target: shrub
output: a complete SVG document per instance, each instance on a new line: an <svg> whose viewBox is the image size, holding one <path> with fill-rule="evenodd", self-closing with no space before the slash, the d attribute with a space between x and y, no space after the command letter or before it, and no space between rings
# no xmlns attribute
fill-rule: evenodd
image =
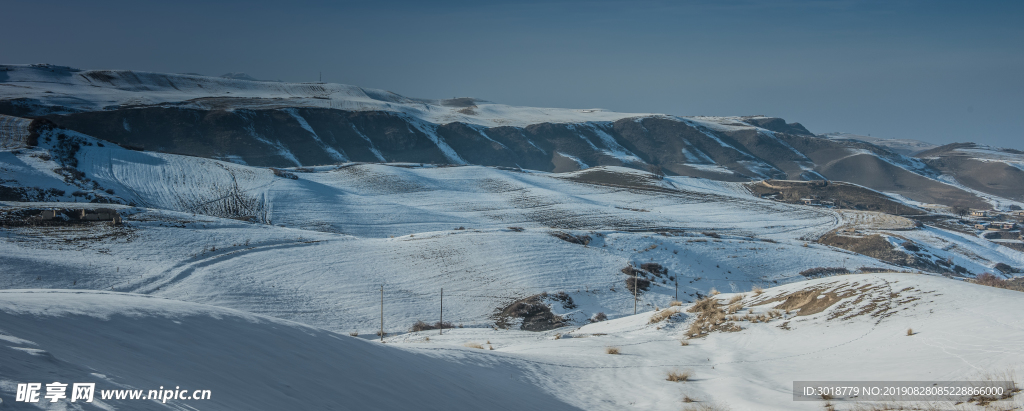
<svg viewBox="0 0 1024 411"><path fill-rule="evenodd" d="M650 262L648 263L642 263L640 267L643 270L660 277L660 276L668 274L668 269L664 267L657 263Z"/></svg>
<svg viewBox="0 0 1024 411"><path fill-rule="evenodd" d="M818 267L809 269L800 272L800 275L807 277L812 277L845 274L850 274L849 270L843 267Z"/></svg>
<svg viewBox="0 0 1024 411"><path fill-rule="evenodd" d="M605 352L608 354L615 355L619 355L620 351L619 347L606 347Z"/></svg>
<svg viewBox="0 0 1024 411"><path fill-rule="evenodd" d="M909 251L915 252L919 252L920 248L916 245L915 244L908 241L903 244L903 248Z"/></svg>
<svg viewBox="0 0 1024 411"><path fill-rule="evenodd" d="M985 273L976 277L974 281L977 284L1000 288L1005 288L1007 282L1004 280L995 276L995 275L989 273Z"/></svg>
<svg viewBox="0 0 1024 411"><path fill-rule="evenodd" d="M997 270L1005 274L1010 274L1020 272L1021 270L1015 268L1007 264L1003 263L998 263L993 267Z"/></svg>
<svg viewBox="0 0 1024 411"><path fill-rule="evenodd" d="M413 324L413 325L410 329L411 332L417 332L429 330L440 329L448 329L455 328L451 322L443 322L443 323L439 321L432 324L427 323L420 320Z"/></svg>
<svg viewBox="0 0 1024 411"><path fill-rule="evenodd" d="M913 329L912 328L908 328L906 332L907 337L908 336L910 336L914 335Z"/></svg>
<svg viewBox="0 0 1024 411"><path fill-rule="evenodd" d="M520 227L508 227L508 229L514 232L523 232L524 230L524 228Z"/></svg>
<svg viewBox="0 0 1024 411"><path fill-rule="evenodd" d="M682 306L682 302L680 301L676 301L674 300L670 302L670 307Z"/></svg>
<svg viewBox="0 0 1024 411"><path fill-rule="evenodd" d="M349 335L353 337L356 337L360 334L357 332L350 332Z"/></svg>
<svg viewBox="0 0 1024 411"><path fill-rule="evenodd" d="M678 382L685 382L689 380L692 376L692 372L688 370L684 371L673 370L668 372L667 377L667 381Z"/></svg>
<svg viewBox="0 0 1024 411"><path fill-rule="evenodd" d="M761 295L764 291L762 287L758 286L754 286L752 289L752 292L756 295Z"/></svg>
<svg viewBox="0 0 1024 411"><path fill-rule="evenodd" d="M280 169L274 168L270 168L274 175L280 177L296 180L299 178L294 174Z"/></svg>
<svg viewBox="0 0 1024 411"><path fill-rule="evenodd" d="M574 235L564 232L554 232L550 234L555 237L571 243L582 245L586 245L590 243L592 239L591 237L583 235L579 236Z"/></svg>
<svg viewBox="0 0 1024 411"><path fill-rule="evenodd" d="M989 273L985 273L976 277L972 282L976 283L976 284L1005 289L1024 292L1024 279L1020 278L1016 278L1011 280L1005 280Z"/></svg>
<svg viewBox="0 0 1024 411"><path fill-rule="evenodd" d="M649 289L651 281L637 276L628 276L625 280L627 290L631 293L640 294L645 291Z"/></svg>
<svg viewBox="0 0 1024 411"><path fill-rule="evenodd" d="M602 312L598 312L598 313L593 314L591 318L591 322L598 322L605 321L607 320L607 316L606 314Z"/></svg>
<svg viewBox="0 0 1024 411"><path fill-rule="evenodd" d="M564 292L565 291L561 291L552 295L548 298L561 302L564 309L574 309L578 306L574 302L571 296Z"/></svg>

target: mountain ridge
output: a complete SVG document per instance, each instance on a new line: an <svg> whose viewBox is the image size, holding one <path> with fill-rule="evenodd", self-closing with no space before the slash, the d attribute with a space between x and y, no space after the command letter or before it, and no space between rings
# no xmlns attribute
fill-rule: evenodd
<svg viewBox="0 0 1024 411"><path fill-rule="evenodd" d="M618 113L595 109L580 110L507 106L469 97L440 100L410 98L386 91L337 84L264 82L217 77L106 70L87 71L48 65L20 66L0 66L0 114L45 119L57 126L133 148L212 158L263 167L300 167L351 162L399 162L441 164L473 164L557 172L574 171L596 166L622 166L661 173L736 182L775 179L847 181L923 203L979 208L1024 202L1024 155L1003 150L1000 157L948 150L933 156L911 155L861 139L817 137L799 123L768 116L684 117L653 113ZM994 169L1008 180L1002 183L985 180L978 175Z"/></svg>

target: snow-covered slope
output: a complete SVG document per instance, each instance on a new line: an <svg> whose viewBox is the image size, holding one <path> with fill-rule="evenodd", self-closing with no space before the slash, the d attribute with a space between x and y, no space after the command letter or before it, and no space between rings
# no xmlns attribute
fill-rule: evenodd
<svg viewBox="0 0 1024 411"><path fill-rule="evenodd" d="M693 336L691 326L699 316L689 305L666 308L668 318L657 322L653 311L586 325L539 333L485 328L461 328L388 336L383 346L372 337L365 341L292 322L210 306L122 293L62 290L0 290L0 341L0 398L8 409L36 409L13 401L16 382L96 382L96 400L80 409L496 409L677 410L697 404L732 410L821 410L823 401L793 401L792 381L945 381L1018 379L1024 369L1024 353L1018 347L1024 332L1016 318L1024 305L1018 293L926 275L877 273L824 278L770 288L763 292L717 294L722 308L738 299L736 312L724 320L740 327ZM123 389L157 390L160 386L211 390L210 400L101 400L100 390ZM932 404L940 409L975 410L1010 410L1022 406L1019 396L984 407L969 404ZM833 399L835 409L848 410L863 404ZM688 372L687 381L667 381L669 372ZM618 348L618 355L608 355L608 347Z"/></svg>
<svg viewBox="0 0 1024 411"><path fill-rule="evenodd" d="M117 70L80 70L67 67L47 65L2 65L0 89L4 99L20 100L25 104L52 108L47 111L83 112L116 108L174 103L180 108L210 109L227 104L234 108L252 109L310 107L357 111L383 111L401 113L439 124L458 122L488 126L523 126L546 122L567 123L597 121L613 121L624 118L653 115L608 112L600 109L572 109L516 107L473 99L431 100L409 98L387 91L333 83L291 83L247 80L238 78Z"/></svg>
<svg viewBox="0 0 1024 411"><path fill-rule="evenodd" d="M0 65L0 115L43 117L61 127L129 147L231 161L235 163L279 167L312 166L350 162L401 162L439 164L470 164L562 172L597 166L618 166L727 181L784 179L848 181L924 203L981 208L1000 205L1000 197L1018 199L1013 186L975 182L940 164L908 157L889 142L842 136L816 137L800 124L763 116L686 117L651 113L619 113L596 109L539 108L510 106L471 98L436 100L411 98L385 91L338 84L266 82L235 76L221 77L112 70L82 70L50 65Z"/></svg>
<svg viewBox="0 0 1024 411"><path fill-rule="evenodd" d="M934 276L899 274L863 274L814 280L767 289L764 293L719 294L723 307L735 297L742 296L738 317L765 315L778 306L778 316L765 321L729 320L743 329L733 332L716 331L699 338L686 339L687 331L697 315L684 306L669 309L678 313L668 320L652 323L652 312L596 323L569 330L551 331L542 336L525 332L481 330L452 330L442 337L424 332L394 337L388 341L429 350L446 351L446 346L488 341L498 354L514 355L533 365L547 386L556 387L555 394L585 409L600 410L634 409L679 410L685 398L731 410L822 410L824 401L793 402L793 381L951 381L1001 379L1014 374L1018 379L1024 369L1024 352L1018 348L1024 332L1018 318L1024 303L1018 292L962 283ZM836 409L849 410L858 405L915 407L923 404L854 403L850 401L832 401ZM684 383L665 380L670 371L689 371L692 377ZM976 410L983 407L943 403L932 409ZM1021 406L1020 400L993 403L993 409L1006 410ZM606 354L606 347L619 347L619 356Z"/></svg>
<svg viewBox="0 0 1024 411"><path fill-rule="evenodd" d="M615 317L632 313L633 303L622 269L654 261L669 270L643 296L641 307L663 306L675 297L678 278L680 300L690 301L712 289L731 291L804 280L800 272L817 267L842 267L852 271L895 267L872 258L813 243L821 235L842 228L869 230L898 238L918 238L929 259L949 260L977 275L998 263L1024 267L1021 254L982 239L973 240L937 229L919 235L908 222L894 225L887 220L755 198L739 184L680 177L662 179L628 168L602 167L562 174L528 173L476 166L442 167L411 165L348 164L304 172L279 172L207 159L130 150L82 143L75 157L84 179L69 181L53 171L56 159L42 160L39 149L10 154L9 164L24 163L3 176L24 185L41 184L66 193L55 200L112 199L135 205L121 208L128 226L16 227L5 231L0 247L10 271L8 287L99 289L148 294L233 308L298 321L330 330L367 332L379 326L379 286L385 286L385 329L402 333L417 320L433 320L443 287L446 291L445 318L473 326L491 326L494 313L516 300L538 294L566 292L579 306L559 312L573 323L582 323L599 311ZM7 211L72 206L66 203L8 203ZM584 246L555 237L563 233L589 238Z"/></svg>
<svg viewBox="0 0 1024 411"><path fill-rule="evenodd" d="M578 409L548 394L549 389L524 376L525 368L503 358L452 354L442 358L365 341L292 322L221 308L125 293L59 290L0 291L0 409L37 409L130 410L402 410L406 409L461 410ZM55 381L69 384L68 398L52 404L40 396L42 402L33 404L14 401L17 383L51 383ZM101 390L143 390L146 397L150 390L175 390L179 387L190 395L196 390L210 390L209 400L101 399ZM96 383L93 403L70 402L72 383Z"/></svg>

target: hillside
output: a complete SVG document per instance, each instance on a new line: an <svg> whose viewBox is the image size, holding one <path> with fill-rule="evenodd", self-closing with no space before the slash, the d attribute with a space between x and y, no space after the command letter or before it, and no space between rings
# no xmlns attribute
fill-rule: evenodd
<svg viewBox="0 0 1024 411"><path fill-rule="evenodd" d="M639 275L653 282L640 307L664 306L676 295L688 302L714 289L735 291L805 280L801 272L816 268L920 270L970 276L991 271L997 263L1024 268L1023 254L973 235L886 219L884 214L807 207L758 198L741 184L684 177L663 178L629 168L603 167L561 174L516 171L477 166L442 167L414 164L346 164L299 171L272 170L201 158L128 150L69 132L63 140L45 134L36 149L1 152L6 183L36 197L3 203L5 265L11 268L9 288L74 288L142 293L266 314L332 330L368 332L378 325L379 286L384 285L387 299L397 299L405 309L386 312L386 330L403 332L417 319L430 320L442 287L447 291L446 318L472 326L494 325L493 314L519 300L539 294L563 292L589 307L557 312L578 325L600 311L614 318L633 311L625 267L657 262L668 274L648 270ZM814 242L837 229L881 239L886 255L904 255L908 238L916 244L917 254L885 261ZM66 209L114 207L126 222L121 227L74 221L33 224L42 210ZM78 141L70 165L68 141Z"/></svg>
<svg viewBox="0 0 1024 411"><path fill-rule="evenodd" d="M1007 279L1024 269L1024 254L1008 245L1016 231L995 237L923 201L978 202L1008 207L1016 202L966 187L926 162L959 154L959 147L913 159L864 142L837 143L805 133L801 125L767 117L693 118L647 115L577 122L571 110L552 123L495 126L464 112L466 123L436 124L402 111L410 102L360 111L301 107L263 108L267 127L299 127L275 134L276 148L254 147L252 153L294 159L290 167L270 167L239 155L186 155L76 130L67 124L110 115L125 131L148 127L138 138L159 133L164 117L124 124L122 116L154 114L183 93L175 89L291 93L295 84L173 75L155 92L158 75L141 75L135 83L122 71L111 86L90 87L97 96L147 95L146 108L94 107L89 99L69 100L63 112L35 119L0 115L0 368L0 409L39 409L14 400L19 382L96 382L98 389L211 389L211 400L143 401L100 399L89 405L44 403L55 409L411 409L676 410L714 404L736 410L821 410L820 401L792 401L793 380L958 380L1024 372L1019 292L968 283L985 272ZM335 117L319 122L317 114L354 118L397 119L390 132L365 133L363 155L435 156L440 161L357 161L355 146L336 145L324 127L346 126ZM479 147L446 135L452 129L489 137L494 150L513 146L497 129L544 153L533 168L485 163ZM884 192L853 182L768 179L815 172L897 176ZM648 154L705 156L649 172ZM286 139L295 137L331 161L309 163ZM192 109L187 118L248 115L244 109ZM186 150L220 137L197 133L168 141ZM90 72L68 71L64 86L76 92ZM803 196L836 200L844 209L802 205ZM506 108L555 117L559 110ZM402 146L412 134L426 139L416 148ZM852 402L836 398L837 409L854 411ZM686 381L668 381L671 372L690 373ZM670 145L701 148L660 152ZM454 157L486 164L455 164ZM776 158L781 146L792 158Z"/></svg>
<svg viewBox="0 0 1024 411"><path fill-rule="evenodd" d="M737 410L821 410L825 401L793 401L793 380L1001 380L1024 371L1024 358L1016 345L1024 335L1014 316L1023 308L1017 292L913 274L865 274L818 279L754 292L717 294L719 309L738 299L736 314L727 317L729 328L695 333L692 327L703 316L694 304L668 308L660 321L649 311L617 319L539 333L485 328L462 328L388 336L382 346L372 337L351 337L292 322L217 307L122 293L61 290L0 290L1 339L7 343L0 350L0 399L6 409L37 409L14 401L13 382L96 382L96 400L80 409L311 409L498 409L677 410L698 405ZM163 386L211 390L210 400L131 401L99 398L101 390L150 390ZM1010 410L1022 406L1019 396L982 407L969 403L932 405L960 410ZM836 398L830 402L841 410L858 409L850 399ZM686 381L666 381L672 372L689 374ZM977 307L982 300L999 310ZM617 348L619 355L607 355L608 346ZM807 304L807 295L822 301ZM925 405L902 402L904 407Z"/></svg>
<svg viewBox="0 0 1024 411"><path fill-rule="evenodd" d="M922 203L987 209L1023 203L1013 183L995 184L948 164L910 157L896 148L851 138L824 138L815 136L800 124L763 116L723 117L686 117L648 113L617 113L604 110L514 107L472 98L437 100L411 98L384 91L337 84L264 82L233 78L107 70L81 70L49 65L0 66L0 115L45 119L57 126L131 148L216 159L252 166L300 167L359 162L394 162L452 165L470 164L562 173L600 166L617 166L656 171L672 176L689 176L735 182L770 179L846 181ZM1013 175L1014 160L988 158L986 164Z"/></svg>
<svg viewBox="0 0 1024 411"><path fill-rule="evenodd" d="M134 410L342 409L515 410L525 406L537 409L578 410L551 395L546 389L523 378L508 378L529 372L519 364L499 358L439 358L403 349L396 349L300 324L228 309L145 296L106 292L57 290L0 291L0 320L4 325L0 338L0 406L6 409L38 409L31 405L51 405L46 403L31 404L15 402L14 383L87 382L97 383L93 403L59 401L56 405L79 405L85 410L129 409ZM160 389L211 390L209 400L156 400L100 399L103 390L152 390ZM399 388L403 395L393 395Z"/></svg>

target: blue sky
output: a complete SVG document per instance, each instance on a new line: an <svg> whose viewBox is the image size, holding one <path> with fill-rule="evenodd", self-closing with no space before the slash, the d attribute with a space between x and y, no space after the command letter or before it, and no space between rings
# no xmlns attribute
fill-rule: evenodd
<svg viewBox="0 0 1024 411"><path fill-rule="evenodd" d="M1016 1L642 1L539 1L509 2L447 1L282 2L252 1L2 1L4 33L0 46L2 63L51 63L89 69L124 69L216 75L243 71L257 78L315 82L320 71L326 81L386 89L412 97L437 98L470 96L513 105L610 109L629 112L657 112L680 115L772 115L803 123L813 132L842 131L889 138L912 138L941 144L965 140L1024 150L1024 127L1018 125L1024 111L1024 2Z"/></svg>

